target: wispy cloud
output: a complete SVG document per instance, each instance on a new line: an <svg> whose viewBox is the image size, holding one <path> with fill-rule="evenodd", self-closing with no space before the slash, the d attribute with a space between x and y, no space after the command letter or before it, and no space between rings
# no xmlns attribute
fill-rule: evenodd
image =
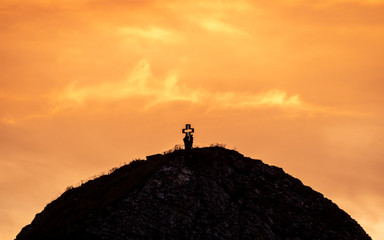
<svg viewBox="0 0 384 240"><path fill-rule="evenodd" d="M143 107L147 108L152 107L158 104L179 101L189 102L194 104L205 105L209 108L213 105L217 108L234 108L236 109L277 107L287 109L292 109L308 111L310 106L301 101L299 94L288 94L285 90L275 89L253 93L248 93L231 91L223 92L215 92L204 89L191 89L179 81L179 75L177 70L171 71L168 75L161 79L155 77L152 73L148 60L141 60L124 81L116 82L110 82L97 85L81 86L77 86L77 82L72 82L67 88L56 100L56 110L64 109L70 107L79 107L90 101L115 101L123 99L138 97L146 97L147 101Z"/></svg>
<svg viewBox="0 0 384 240"><path fill-rule="evenodd" d="M167 43L172 42L176 42L178 37L177 37L175 33L170 30L169 30L155 26L149 26L144 28L134 27L130 27L126 26L124 27L120 27L116 29L118 35L125 37L133 37L137 38L137 37L146 39L150 40L154 40Z"/></svg>
<svg viewBox="0 0 384 240"><path fill-rule="evenodd" d="M207 19L203 19L201 22L202 27L209 31L216 32L224 33L233 35L238 36L247 36L247 34L236 27L230 24L225 22L218 19L213 18L209 18Z"/></svg>

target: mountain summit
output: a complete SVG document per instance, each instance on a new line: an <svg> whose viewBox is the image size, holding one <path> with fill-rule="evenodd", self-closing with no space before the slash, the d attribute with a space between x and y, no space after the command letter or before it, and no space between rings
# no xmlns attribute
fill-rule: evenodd
<svg viewBox="0 0 384 240"><path fill-rule="evenodd" d="M211 239L294 240L360 240L371 239L358 224L350 216L321 194L302 184L300 180L292 177L279 168L267 165L261 161L248 158L233 150L229 150L219 147L189 149L188 151L180 150L161 155L154 155L144 160L137 160L110 173L90 181L76 188L69 189L37 215L30 225L23 227L16 240L30 240L34 239L45 240L78 239L109 240L144 239Z"/></svg>

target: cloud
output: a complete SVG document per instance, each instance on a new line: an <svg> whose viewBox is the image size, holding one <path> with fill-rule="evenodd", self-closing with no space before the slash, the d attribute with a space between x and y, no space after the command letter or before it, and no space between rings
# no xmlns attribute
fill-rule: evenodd
<svg viewBox="0 0 384 240"><path fill-rule="evenodd" d="M89 0L62 0L58 1L52 0L33 0L26 2L17 1L11 0L2 0L0 4L0 8L13 8L17 7L22 8L30 7L39 8L63 9L71 9L79 7L84 6L87 4L89 4Z"/></svg>
<svg viewBox="0 0 384 240"><path fill-rule="evenodd" d="M280 107L284 108L288 107L297 108L302 108L304 103L300 100L299 95L295 95L289 96L285 91L277 89L273 89L268 91L255 94L245 94L232 92L222 93L217 93L214 98L217 104L221 104L219 106L225 107L236 108L247 108L270 107Z"/></svg>
<svg viewBox="0 0 384 240"><path fill-rule="evenodd" d="M176 42L177 38L176 34L169 30L162 28L154 26L150 26L150 27L143 28L133 27L120 27L117 29L117 33L125 37L138 37L147 39L152 40L161 41L167 43L172 42Z"/></svg>
<svg viewBox="0 0 384 240"><path fill-rule="evenodd" d="M342 3L350 3L367 4L375 4L380 5L384 4L384 1L382 0L331 0L333 1L327 0L329 1L325 1L329 3L329 4Z"/></svg>
<svg viewBox="0 0 384 240"><path fill-rule="evenodd" d="M171 71L162 79L153 75L149 62L146 60L141 60L133 69L126 79L122 81L102 83L96 85L78 86L76 82L72 82L60 96L55 101L57 111L72 107L80 107L88 102L95 101L101 102L116 101L130 98L143 97L147 99L145 105L140 107L149 108L159 104L180 101L188 102L192 104L206 105L206 107L214 106L214 108L255 109L269 107L277 107L285 109L294 109L307 111L309 105L302 102L298 94L289 95L285 90L275 89L254 93L248 93L231 91L223 92L214 92L203 89L192 89L179 81L179 71L175 70Z"/></svg>
<svg viewBox="0 0 384 240"><path fill-rule="evenodd" d="M210 19L203 19L201 23L202 27L206 29L207 30L214 32L218 32L225 33L230 35L241 36L247 36L247 34L234 26L233 26L230 24L217 19L212 18Z"/></svg>

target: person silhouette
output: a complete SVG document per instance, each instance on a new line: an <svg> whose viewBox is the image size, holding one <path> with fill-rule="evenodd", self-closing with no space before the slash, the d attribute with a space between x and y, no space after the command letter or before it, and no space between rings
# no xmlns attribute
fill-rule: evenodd
<svg viewBox="0 0 384 240"><path fill-rule="evenodd" d="M189 143L188 141L189 145L189 149L191 149L193 145L193 136L191 133L189 136Z"/></svg>
<svg viewBox="0 0 384 240"><path fill-rule="evenodd" d="M189 149L189 139L188 135L185 135L184 140L183 138L185 149Z"/></svg>

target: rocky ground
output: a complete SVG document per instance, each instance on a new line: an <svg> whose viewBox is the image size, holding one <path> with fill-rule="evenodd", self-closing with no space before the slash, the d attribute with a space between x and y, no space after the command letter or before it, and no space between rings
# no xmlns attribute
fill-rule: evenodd
<svg viewBox="0 0 384 240"><path fill-rule="evenodd" d="M90 181L77 188L70 189L46 207L42 213L38 214L31 224L25 227L15 239L19 240L40 239L109 239L113 240L134 239L214 239L305 240L336 240L371 239L358 224L350 216L321 194L304 185L297 179L292 177L279 168L267 165L258 160L247 158L235 151L217 147L193 149L189 151L180 150L170 153L153 157L148 160L135 161L118 169L112 173Z"/></svg>

